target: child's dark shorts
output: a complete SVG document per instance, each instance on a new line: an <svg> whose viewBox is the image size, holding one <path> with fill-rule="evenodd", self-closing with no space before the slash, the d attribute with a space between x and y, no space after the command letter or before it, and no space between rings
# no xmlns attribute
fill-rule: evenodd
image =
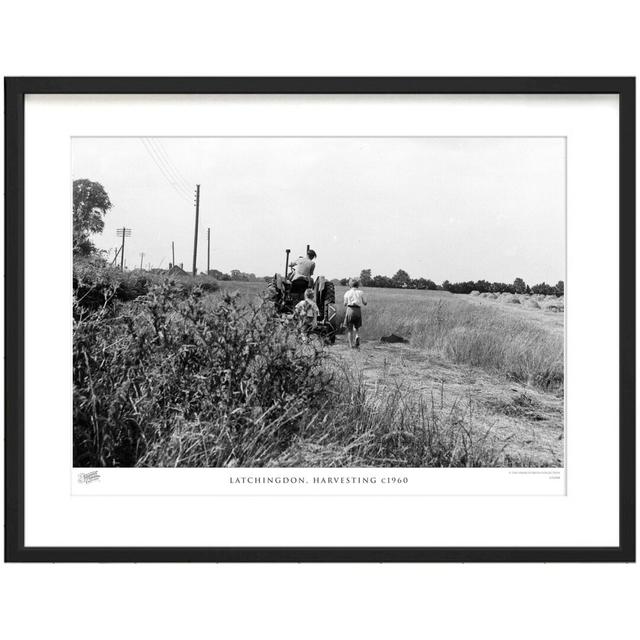
<svg viewBox="0 0 640 640"><path fill-rule="evenodd" d="M345 324L348 329L359 329L362 325L362 318L361 311L360 307L356 306L348 306L347 309L345 319Z"/></svg>

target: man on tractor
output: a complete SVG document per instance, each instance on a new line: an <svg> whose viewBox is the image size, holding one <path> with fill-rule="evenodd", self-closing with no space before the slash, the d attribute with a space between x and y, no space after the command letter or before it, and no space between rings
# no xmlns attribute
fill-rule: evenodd
<svg viewBox="0 0 640 640"><path fill-rule="evenodd" d="M309 288L313 286L313 282L312 278L315 267L316 252L312 249L308 249L305 257L301 256L289 265L294 269L291 281L291 293L300 301L304 296L304 292Z"/></svg>
<svg viewBox="0 0 640 640"><path fill-rule="evenodd" d="M286 249L287 257L285 265L285 278L279 272L275 274L268 284L266 295L268 300L273 303L277 313L284 314L291 314L300 317L302 311L311 329L330 344L334 343L338 329L335 302L335 290L334 283L321 275L314 280L312 276L314 272L316 252L308 248L306 258L301 256L294 263L289 263L290 250ZM309 311L312 318L309 323ZM304 304L300 305L301 300Z"/></svg>

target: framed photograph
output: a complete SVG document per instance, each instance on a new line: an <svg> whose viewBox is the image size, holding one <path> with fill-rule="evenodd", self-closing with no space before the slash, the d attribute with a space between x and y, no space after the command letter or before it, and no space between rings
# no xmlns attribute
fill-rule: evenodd
<svg viewBox="0 0 640 640"><path fill-rule="evenodd" d="M562 562L635 561L635 78L345 78L5 78L6 352L6 559L10 561Z"/></svg>

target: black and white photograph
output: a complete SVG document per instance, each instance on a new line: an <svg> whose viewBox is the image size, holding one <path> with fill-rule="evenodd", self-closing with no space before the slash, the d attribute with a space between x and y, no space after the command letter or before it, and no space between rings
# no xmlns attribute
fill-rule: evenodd
<svg viewBox="0 0 640 640"><path fill-rule="evenodd" d="M14 560L269 562L528 562L627 561L633 557L634 274L634 85L628 78L405 79L357 78L140 78L16 78L8 82L7 225L7 372L7 399L8 547Z"/></svg>
<svg viewBox="0 0 640 640"><path fill-rule="evenodd" d="M73 467L380 468L475 467L565 468L565 421L566 139L560 136L468 137L162 137L74 137L71 142L73 245Z"/></svg>

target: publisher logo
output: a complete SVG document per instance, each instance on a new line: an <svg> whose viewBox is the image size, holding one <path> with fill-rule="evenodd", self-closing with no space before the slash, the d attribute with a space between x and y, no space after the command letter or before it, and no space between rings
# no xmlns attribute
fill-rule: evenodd
<svg viewBox="0 0 640 640"><path fill-rule="evenodd" d="M88 484L100 480L100 476L98 471L90 471L92 472L80 473L78 477L78 482L81 484Z"/></svg>

